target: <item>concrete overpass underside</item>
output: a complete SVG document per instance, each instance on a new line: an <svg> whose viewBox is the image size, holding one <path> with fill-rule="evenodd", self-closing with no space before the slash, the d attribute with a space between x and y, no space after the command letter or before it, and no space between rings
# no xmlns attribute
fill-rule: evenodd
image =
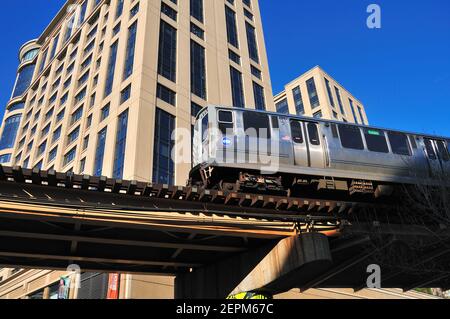
<svg viewBox="0 0 450 319"><path fill-rule="evenodd" d="M450 288L450 237L446 229L432 229L427 225L407 225L399 223L387 223L385 219L370 220L360 213L368 205L330 200L284 199L272 197L217 193L189 188L172 187L94 177L2 167L0 177L0 266L48 269L66 269L69 264L77 264L85 271L167 275L177 276L175 287L177 297L193 298L222 297L243 291L260 291L272 294L282 293L296 288L303 291L313 288L349 288L360 290L366 286L367 265L376 264L382 266L382 288L400 288L407 290L417 287L439 287L446 290ZM370 204L370 208L385 213L387 208L383 205Z"/></svg>

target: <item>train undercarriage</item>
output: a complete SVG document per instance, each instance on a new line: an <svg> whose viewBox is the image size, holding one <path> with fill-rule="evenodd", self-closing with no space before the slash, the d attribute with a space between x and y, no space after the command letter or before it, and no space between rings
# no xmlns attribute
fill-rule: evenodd
<svg viewBox="0 0 450 319"><path fill-rule="evenodd" d="M235 192L257 194L264 194L289 197L302 197L313 198L327 196L327 198L346 198L354 200L368 201L392 197L396 185L387 183L383 184L366 180L344 179L338 179L331 177L323 177L303 175L295 175L283 173L275 175L263 175L258 171L245 171L231 168L213 167L209 166L207 167L197 167L192 171L189 182L190 186L196 186L208 189L219 190L227 192Z"/></svg>

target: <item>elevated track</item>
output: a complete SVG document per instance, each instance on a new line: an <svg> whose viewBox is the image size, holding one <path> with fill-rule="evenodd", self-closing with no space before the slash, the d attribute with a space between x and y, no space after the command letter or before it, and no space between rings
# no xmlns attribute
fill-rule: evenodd
<svg viewBox="0 0 450 319"><path fill-rule="evenodd" d="M282 239L306 232L320 232L328 236L333 260L321 276L305 277L296 286L302 290L314 287L345 287L359 289L365 282L367 265L375 262L379 252L399 239L406 241L420 237L429 242L427 251L414 251L416 258L411 265L431 263L441 266L421 275L416 268L410 271L387 264L385 271L389 273L384 287L407 288L416 285L450 287L449 256L449 248L435 241L436 234L448 238L448 231L417 225L385 223L382 216L388 216L395 207L381 203L369 203L323 199L292 198L266 195L249 194L154 184L149 183L26 169L18 167L0 167L0 265L29 268L64 269L71 264L79 264L83 270L179 275L261 247L271 247ZM374 244L372 237L374 232L382 236L383 243ZM376 212L379 220L369 220L364 211ZM427 254L428 260L422 259Z"/></svg>

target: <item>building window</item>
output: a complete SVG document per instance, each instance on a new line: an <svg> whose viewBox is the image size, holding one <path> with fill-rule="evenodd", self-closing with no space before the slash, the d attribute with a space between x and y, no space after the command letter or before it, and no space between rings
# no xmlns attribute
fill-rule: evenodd
<svg viewBox="0 0 450 319"><path fill-rule="evenodd" d="M12 112L17 110L24 109L25 105L25 103L23 102L18 102L20 103L16 103L12 105L8 108L8 112Z"/></svg>
<svg viewBox="0 0 450 319"><path fill-rule="evenodd" d="M127 130L128 120L128 110L119 115L118 126L115 149L114 163L113 174L113 178L118 179L123 179L124 163L126 147Z"/></svg>
<svg viewBox="0 0 450 319"><path fill-rule="evenodd" d="M294 102L297 115L303 115L305 112L300 86L297 87L292 90L294 101Z"/></svg>
<svg viewBox="0 0 450 319"><path fill-rule="evenodd" d="M160 34L159 47L159 54L158 73L168 79L174 82L176 81L176 68L177 34L177 30L167 23L161 20Z"/></svg>
<svg viewBox="0 0 450 319"><path fill-rule="evenodd" d="M227 33L228 43L232 45L237 48L239 48L239 44L238 37L236 21L236 15L234 11L226 5L225 4L226 23Z"/></svg>
<svg viewBox="0 0 450 319"><path fill-rule="evenodd" d="M344 116L346 115L345 110L343 106L343 105L341 97L340 90L336 87L335 86L335 90L338 102L341 112Z"/></svg>
<svg viewBox="0 0 450 319"><path fill-rule="evenodd" d="M232 91L233 105L234 107L243 108L245 107L245 103L244 92L243 88L242 75L239 71L232 67L230 67L231 85Z"/></svg>
<svg viewBox="0 0 450 319"><path fill-rule="evenodd" d="M357 106L358 111L361 119L361 123L364 125L366 125L366 123L365 119L363 115L363 112L361 107Z"/></svg>
<svg viewBox="0 0 450 319"><path fill-rule="evenodd" d="M166 3L162 2L161 5L161 12L167 16L175 21L177 21L177 11L172 8L168 5Z"/></svg>
<svg viewBox="0 0 450 319"><path fill-rule="evenodd" d="M174 184L174 176L175 168L171 153L174 146L174 142L172 139L172 133L175 128L175 117L157 108L156 111L155 140L154 150L153 178L153 183L168 184Z"/></svg>
<svg viewBox="0 0 450 319"><path fill-rule="evenodd" d="M330 103L332 107L335 107L334 100L332 93L332 92L329 80L325 78L325 80L327 91L329 97Z"/></svg>
<svg viewBox="0 0 450 319"><path fill-rule="evenodd" d="M4 154L6 155L1 155L0 158L0 164L3 164L7 163L11 161L11 156L13 155L9 154Z"/></svg>
<svg viewBox="0 0 450 319"><path fill-rule="evenodd" d="M232 50L229 50L229 59L239 65L241 64L241 59L239 55Z"/></svg>
<svg viewBox="0 0 450 319"><path fill-rule="evenodd" d="M12 98L15 98L22 95L28 88L31 83L33 76L35 68L35 64L31 64L24 67L20 70L17 78L15 87L13 91L13 95Z"/></svg>
<svg viewBox="0 0 450 319"><path fill-rule="evenodd" d="M94 176L101 176L102 174L103 165L104 157L105 144L106 142L107 128L104 128L103 130L98 133L98 138L96 152L94 166Z"/></svg>
<svg viewBox="0 0 450 319"><path fill-rule="evenodd" d="M128 37L126 54L124 72L123 78L124 80L128 78L132 74L134 65L135 48L136 38L137 26L137 22L136 22L129 28L128 33Z"/></svg>
<svg viewBox="0 0 450 319"><path fill-rule="evenodd" d="M278 113L287 114L289 114L289 111L288 102L286 98L280 101L281 102L276 103L276 109Z"/></svg>
<svg viewBox="0 0 450 319"><path fill-rule="evenodd" d="M121 104L122 104L128 100L130 100L129 99L131 95L131 84L121 91L120 105Z"/></svg>
<svg viewBox="0 0 450 319"><path fill-rule="evenodd" d="M253 87L255 103L255 106L257 110L266 110L264 88L255 82L253 82Z"/></svg>
<svg viewBox="0 0 450 319"><path fill-rule="evenodd" d="M21 120L22 115L14 115L16 116L12 116L5 120L4 126L2 134L0 141L0 150L11 148L14 146L17 134Z"/></svg>
<svg viewBox="0 0 450 319"><path fill-rule="evenodd" d="M42 58L40 64L38 73L41 74L46 65L46 62L48 53L48 49L43 53Z"/></svg>
<svg viewBox="0 0 450 319"><path fill-rule="evenodd" d="M75 147L67 153L64 157L63 167L64 166L66 166L75 160L76 152L76 147Z"/></svg>
<svg viewBox="0 0 450 319"><path fill-rule="evenodd" d="M198 21L203 22L203 0L190 0L190 8L191 16L198 20Z"/></svg>
<svg viewBox="0 0 450 319"><path fill-rule="evenodd" d="M256 31L254 27L247 22L246 23L247 38L249 53L250 57L254 62L259 63L259 56L257 43L256 36Z"/></svg>
<svg viewBox="0 0 450 319"><path fill-rule="evenodd" d="M107 70L107 75L106 80L105 91L104 96L106 97L110 95L112 91L114 79L115 71L115 67L117 55L118 42L116 42L111 46L110 51L109 60Z"/></svg>
<svg viewBox="0 0 450 319"><path fill-rule="evenodd" d="M48 161L49 163L53 161L56 158L57 152L58 147L55 147L50 151Z"/></svg>
<svg viewBox="0 0 450 319"><path fill-rule="evenodd" d="M354 118L355 123L359 124L357 116L355 112L353 101L350 98L349 101L350 108L352 112L352 114Z"/></svg>
<svg viewBox="0 0 450 319"><path fill-rule="evenodd" d="M195 41L191 41L191 92L202 99L206 99L206 77L205 54L205 49Z"/></svg>
<svg viewBox="0 0 450 319"><path fill-rule="evenodd" d="M78 126L76 129L71 132L68 136L67 145L69 145L78 139L80 131L80 129Z"/></svg>
<svg viewBox="0 0 450 319"><path fill-rule="evenodd" d="M157 97L162 100L174 106L176 106L176 93L168 88L158 83L157 88Z"/></svg>
<svg viewBox="0 0 450 319"><path fill-rule="evenodd" d="M101 111L100 121L102 121L106 119L107 118L108 118L110 111L110 105L108 104L102 108Z"/></svg>
<svg viewBox="0 0 450 319"><path fill-rule="evenodd" d="M195 35L201 39L204 39L204 30L197 26L196 24L192 23L191 22L190 27L191 33Z"/></svg>
<svg viewBox="0 0 450 319"><path fill-rule="evenodd" d="M59 141L59 139L61 135L61 126L57 128L53 133L52 139L52 143L55 143L58 139Z"/></svg>
<svg viewBox="0 0 450 319"><path fill-rule="evenodd" d="M320 106L319 98L317 92L314 78L310 78L306 83L309 95L311 107L314 108Z"/></svg>
<svg viewBox="0 0 450 319"><path fill-rule="evenodd" d="M123 11L124 4L124 0L118 0L118 2L116 10L116 14L115 18L117 19L122 15Z"/></svg>

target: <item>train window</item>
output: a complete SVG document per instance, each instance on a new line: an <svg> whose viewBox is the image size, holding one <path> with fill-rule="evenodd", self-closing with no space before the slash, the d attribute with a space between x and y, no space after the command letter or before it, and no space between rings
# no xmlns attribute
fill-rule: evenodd
<svg viewBox="0 0 450 319"><path fill-rule="evenodd" d="M319 136L317 124L313 123L308 123L307 126L308 128L309 140L312 145L320 145L320 138Z"/></svg>
<svg viewBox="0 0 450 319"><path fill-rule="evenodd" d="M417 145L416 140L415 138L417 137L410 135L409 138L411 144L414 149L417 149Z"/></svg>
<svg viewBox="0 0 450 319"><path fill-rule="evenodd" d="M271 118L272 124L272 128L275 129L279 129L279 120L277 116L272 116Z"/></svg>
<svg viewBox="0 0 450 319"><path fill-rule="evenodd" d="M331 124L331 126L332 134L334 138L338 138L339 137L338 134L337 128L335 124Z"/></svg>
<svg viewBox="0 0 450 319"><path fill-rule="evenodd" d="M253 112L243 112L244 129L247 136L260 137L267 138L271 139L269 116L263 113Z"/></svg>
<svg viewBox="0 0 450 319"><path fill-rule="evenodd" d="M360 129L358 127L349 125L339 125L339 131L342 147L352 149L363 150L364 146L362 137Z"/></svg>
<svg viewBox="0 0 450 319"><path fill-rule="evenodd" d="M294 143L298 144L302 144L304 142L302 128L302 124L298 121L291 121L291 132Z"/></svg>
<svg viewBox="0 0 450 319"><path fill-rule="evenodd" d="M203 139L201 140L205 141L208 137L208 132L207 132L209 128L209 117L207 113L202 120L202 135Z"/></svg>
<svg viewBox="0 0 450 319"><path fill-rule="evenodd" d="M430 159L435 160L437 159L437 156L434 150L432 142L430 139L424 139L424 142L427 154Z"/></svg>
<svg viewBox="0 0 450 319"><path fill-rule="evenodd" d="M403 134L404 133L392 132L388 132L388 135L393 153L395 154L409 156L411 155L410 148L409 148L407 135Z"/></svg>
<svg viewBox="0 0 450 319"><path fill-rule="evenodd" d="M440 156L443 161L449 161L450 159L450 157L446 146L444 141L436 141L438 150Z"/></svg>
<svg viewBox="0 0 450 319"><path fill-rule="evenodd" d="M234 122L233 121L233 113L230 111L226 111L220 110L219 113L219 122L230 123Z"/></svg>
<svg viewBox="0 0 450 319"><path fill-rule="evenodd" d="M389 150L385 135L383 131L376 130L372 129L365 129L364 132L365 137L368 149L370 151L382 153L389 153Z"/></svg>
<svg viewBox="0 0 450 319"><path fill-rule="evenodd" d="M233 114L231 111L227 111L219 110L218 115L219 119L219 123L218 124L219 129L223 135L233 135L233 131L234 127L233 122Z"/></svg>

